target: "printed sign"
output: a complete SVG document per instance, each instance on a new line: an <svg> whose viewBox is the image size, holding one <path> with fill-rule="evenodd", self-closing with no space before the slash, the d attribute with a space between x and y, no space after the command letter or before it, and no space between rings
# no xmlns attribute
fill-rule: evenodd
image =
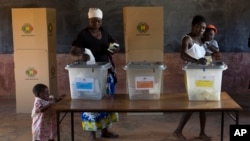
<svg viewBox="0 0 250 141"><path fill-rule="evenodd" d="M94 90L94 79L92 78L75 78L75 86L77 91L88 91L93 92Z"/></svg>
<svg viewBox="0 0 250 141"><path fill-rule="evenodd" d="M214 84L214 80L215 76L197 76L196 75L195 80L196 87L207 87L212 88Z"/></svg>
<svg viewBox="0 0 250 141"><path fill-rule="evenodd" d="M148 90L154 88L154 82L155 84L154 79L154 77L152 76L141 76L143 77L139 76L141 77L135 77L135 81L136 87L135 85L136 90Z"/></svg>

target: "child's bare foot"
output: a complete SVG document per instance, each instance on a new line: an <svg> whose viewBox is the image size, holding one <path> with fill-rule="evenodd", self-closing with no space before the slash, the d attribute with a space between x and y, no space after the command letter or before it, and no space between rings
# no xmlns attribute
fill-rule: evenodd
<svg viewBox="0 0 250 141"><path fill-rule="evenodd" d="M199 140L200 139L204 141L211 141L213 139L205 134L200 134L199 136Z"/></svg>
<svg viewBox="0 0 250 141"><path fill-rule="evenodd" d="M181 141L186 141L187 140L185 136L180 132L178 132L174 131L173 134L173 136L177 139Z"/></svg>

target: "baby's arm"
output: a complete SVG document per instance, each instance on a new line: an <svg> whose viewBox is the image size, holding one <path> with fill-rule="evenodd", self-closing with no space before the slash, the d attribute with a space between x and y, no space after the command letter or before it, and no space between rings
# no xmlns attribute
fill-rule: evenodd
<svg viewBox="0 0 250 141"><path fill-rule="evenodd" d="M66 94L62 94L61 96L60 94L60 97L55 99L55 102L58 102L62 100L62 99L66 97Z"/></svg>
<svg viewBox="0 0 250 141"><path fill-rule="evenodd" d="M214 53L218 53L219 51L220 50L216 47L212 45L209 45L208 48L209 49Z"/></svg>
<svg viewBox="0 0 250 141"><path fill-rule="evenodd" d="M39 106L36 110L37 113L40 113L45 111L52 106L55 102L51 101L46 105L44 106Z"/></svg>
<svg viewBox="0 0 250 141"><path fill-rule="evenodd" d="M221 58L221 54L219 52L219 48L218 44L216 40L212 40L210 44L208 45L208 49L209 49L213 52L212 55L215 60L220 60Z"/></svg>
<svg viewBox="0 0 250 141"><path fill-rule="evenodd" d="M211 40L213 41L209 41L211 42L207 44L208 48L209 49L214 53L218 53L219 52L219 48L218 44L216 40Z"/></svg>

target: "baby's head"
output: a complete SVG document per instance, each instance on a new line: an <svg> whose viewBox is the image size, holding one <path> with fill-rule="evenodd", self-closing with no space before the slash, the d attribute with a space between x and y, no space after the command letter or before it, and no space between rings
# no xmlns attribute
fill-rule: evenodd
<svg viewBox="0 0 250 141"><path fill-rule="evenodd" d="M210 41L214 39L216 32L217 34L217 29L214 25L210 24L209 23L206 27L206 29L204 33L205 42L206 41Z"/></svg>
<svg viewBox="0 0 250 141"><path fill-rule="evenodd" d="M35 97L40 97L38 98L46 99L46 101L49 97L49 90L47 86L43 84L36 84L33 88L33 90L32 90Z"/></svg>
<svg viewBox="0 0 250 141"><path fill-rule="evenodd" d="M213 30L215 33L216 34L218 30L217 29L214 25L210 24L209 23L206 27L206 30Z"/></svg>

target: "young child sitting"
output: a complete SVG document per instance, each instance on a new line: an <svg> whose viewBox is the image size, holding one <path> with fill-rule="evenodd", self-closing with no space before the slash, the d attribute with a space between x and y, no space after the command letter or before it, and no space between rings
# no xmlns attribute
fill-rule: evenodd
<svg viewBox="0 0 250 141"><path fill-rule="evenodd" d="M49 90L47 86L43 84L36 84L33 88L33 93L35 97L34 106L32 110L31 119L32 117L32 141L54 141L57 132L56 117L56 113L54 109L53 110L53 105L61 100L66 96L64 95L62 95L58 98L54 98L52 95L50 96Z"/></svg>

